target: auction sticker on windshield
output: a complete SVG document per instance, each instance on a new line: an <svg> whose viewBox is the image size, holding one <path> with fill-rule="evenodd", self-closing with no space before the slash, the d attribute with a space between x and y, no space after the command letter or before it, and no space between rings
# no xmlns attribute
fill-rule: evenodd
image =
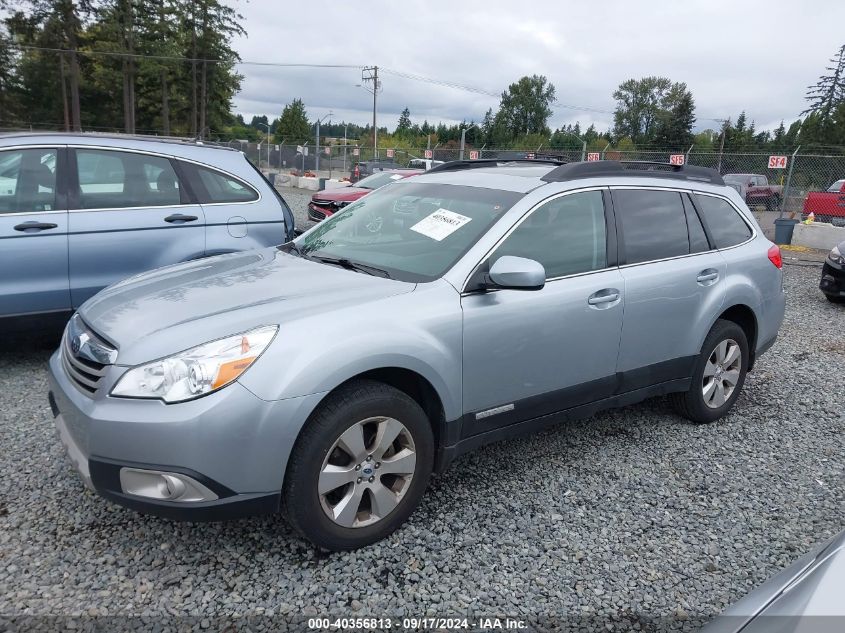
<svg viewBox="0 0 845 633"><path fill-rule="evenodd" d="M441 241L450 235L462 226L470 222L472 218L441 208L440 208L410 228L412 230L437 241Z"/></svg>

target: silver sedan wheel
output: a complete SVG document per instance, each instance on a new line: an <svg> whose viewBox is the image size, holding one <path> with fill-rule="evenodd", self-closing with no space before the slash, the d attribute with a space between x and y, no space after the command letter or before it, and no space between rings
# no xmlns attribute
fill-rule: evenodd
<svg viewBox="0 0 845 633"><path fill-rule="evenodd" d="M742 363L741 348L734 339L726 339L718 344L712 352L706 363L703 374L702 391L705 404L711 408L718 408L724 405L733 393L739 380Z"/></svg>
<svg viewBox="0 0 845 633"><path fill-rule="evenodd" d="M356 528L371 525L383 519L397 507L408 490L415 471L416 453L413 439L407 428L398 420L387 417L373 417L354 423L338 438L324 459L318 479L318 491L323 510L334 523L347 528Z"/></svg>

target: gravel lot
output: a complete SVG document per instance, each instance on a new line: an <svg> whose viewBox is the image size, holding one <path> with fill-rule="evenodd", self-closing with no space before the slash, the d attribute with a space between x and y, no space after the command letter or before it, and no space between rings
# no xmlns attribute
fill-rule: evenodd
<svg viewBox="0 0 845 633"><path fill-rule="evenodd" d="M780 340L751 373L733 414L711 426L690 425L673 415L662 398L522 439L490 446L463 458L434 482L411 521L387 540L358 552L324 555L294 536L282 518L253 519L221 524L183 524L139 515L108 503L84 489L61 451L46 400L48 340L31 350L27 341L7 342L0 356L0 615L197 615L184 621L219 629L219 616L299 615L382 616L510 615L525 618L541 628L578 622L585 629L602 630L613 619L623 619L623 630L640 618L644 628L678 626L690 631L810 548L845 527L845 433L845 381L845 308L829 304L817 290L818 266L787 266L788 310ZM133 619L121 627L156 621Z"/></svg>
<svg viewBox="0 0 845 633"><path fill-rule="evenodd" d="M308 218L307 205L313 192L299 189L281 188L279 190L291 209L295 219L295 226L299 229L306 230L316 224Z"/></svg>

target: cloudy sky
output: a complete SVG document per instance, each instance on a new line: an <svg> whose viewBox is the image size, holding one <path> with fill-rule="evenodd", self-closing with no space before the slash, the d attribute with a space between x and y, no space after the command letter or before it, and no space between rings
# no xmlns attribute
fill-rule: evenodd
<svg viewBox="0 0 845 633"><path fill-rule="evenodd" d="M245 62L297 63L382 67L383 88L378 105L379 126L393 128L402 109L407 106L416 122L480 120L488 108L495 108L499 98L402 77L394 73L411 74L498 94L522 75L543 74L555 85L559 102L551 121L552 128L576 120L605 130L612 124L613 90L626 78L659 75L686 82L695 97L698 129L719 126L713 119L733 117L744 109L760 130L775 128L781 119L792 120L805 108L805 88L816 80L829 60L844 42L845 0L795 0L642 0L540 1L465 0L273 2L269 0L230 0L243 16L248 37L236 39L235 47ZM363 123L372 119L372 96L361 88L361 70L356 68L310 69L243 64L239 69L245 78L234 107L248 119L255 113L276 117L284 104L301 97L312 119L333 112L332 119Z"/></svg>

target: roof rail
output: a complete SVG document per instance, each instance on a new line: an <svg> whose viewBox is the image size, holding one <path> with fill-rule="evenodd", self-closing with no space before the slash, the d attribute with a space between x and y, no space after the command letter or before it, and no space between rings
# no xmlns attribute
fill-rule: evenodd
<svg viewBox="0 0 845 633"><path fill-rule="evenodd" d="M558 182L582 178L612 176L642 176L711 183L724 186L724 180L717 170L702 167L686 165L682 166L659 162L643 161L621 161L605 160L601 161L567 163L557 168L540 178L547 182ZM647 172L635 174L631 172Z"/></svg>
<svg viewBox="0 0 845 633"><path fill-rule="evenodd" d="M524 166L537 165L541 166L546 165L560 166L565 165L565 161L554 159L536 159L514 158L512 159L482 159L449 161L431 168L425 173L456 171L487 167L498 167L513 166L517 164Z"/></svg>
<svg viewBox="0 0 845 633"><path fill-rule="evenodd" d="M232 151L240 151L239 148L232 147L222 142L198 139L191 137L165 136L137 134L131 134L115 132L82 131L78 132L39 130L34 131L22 130L13 132L0 133L0 139L21 138L47 136L55 136L73 138L92 138L118 140L133 140L186 145L192 145Z"/></svg>

